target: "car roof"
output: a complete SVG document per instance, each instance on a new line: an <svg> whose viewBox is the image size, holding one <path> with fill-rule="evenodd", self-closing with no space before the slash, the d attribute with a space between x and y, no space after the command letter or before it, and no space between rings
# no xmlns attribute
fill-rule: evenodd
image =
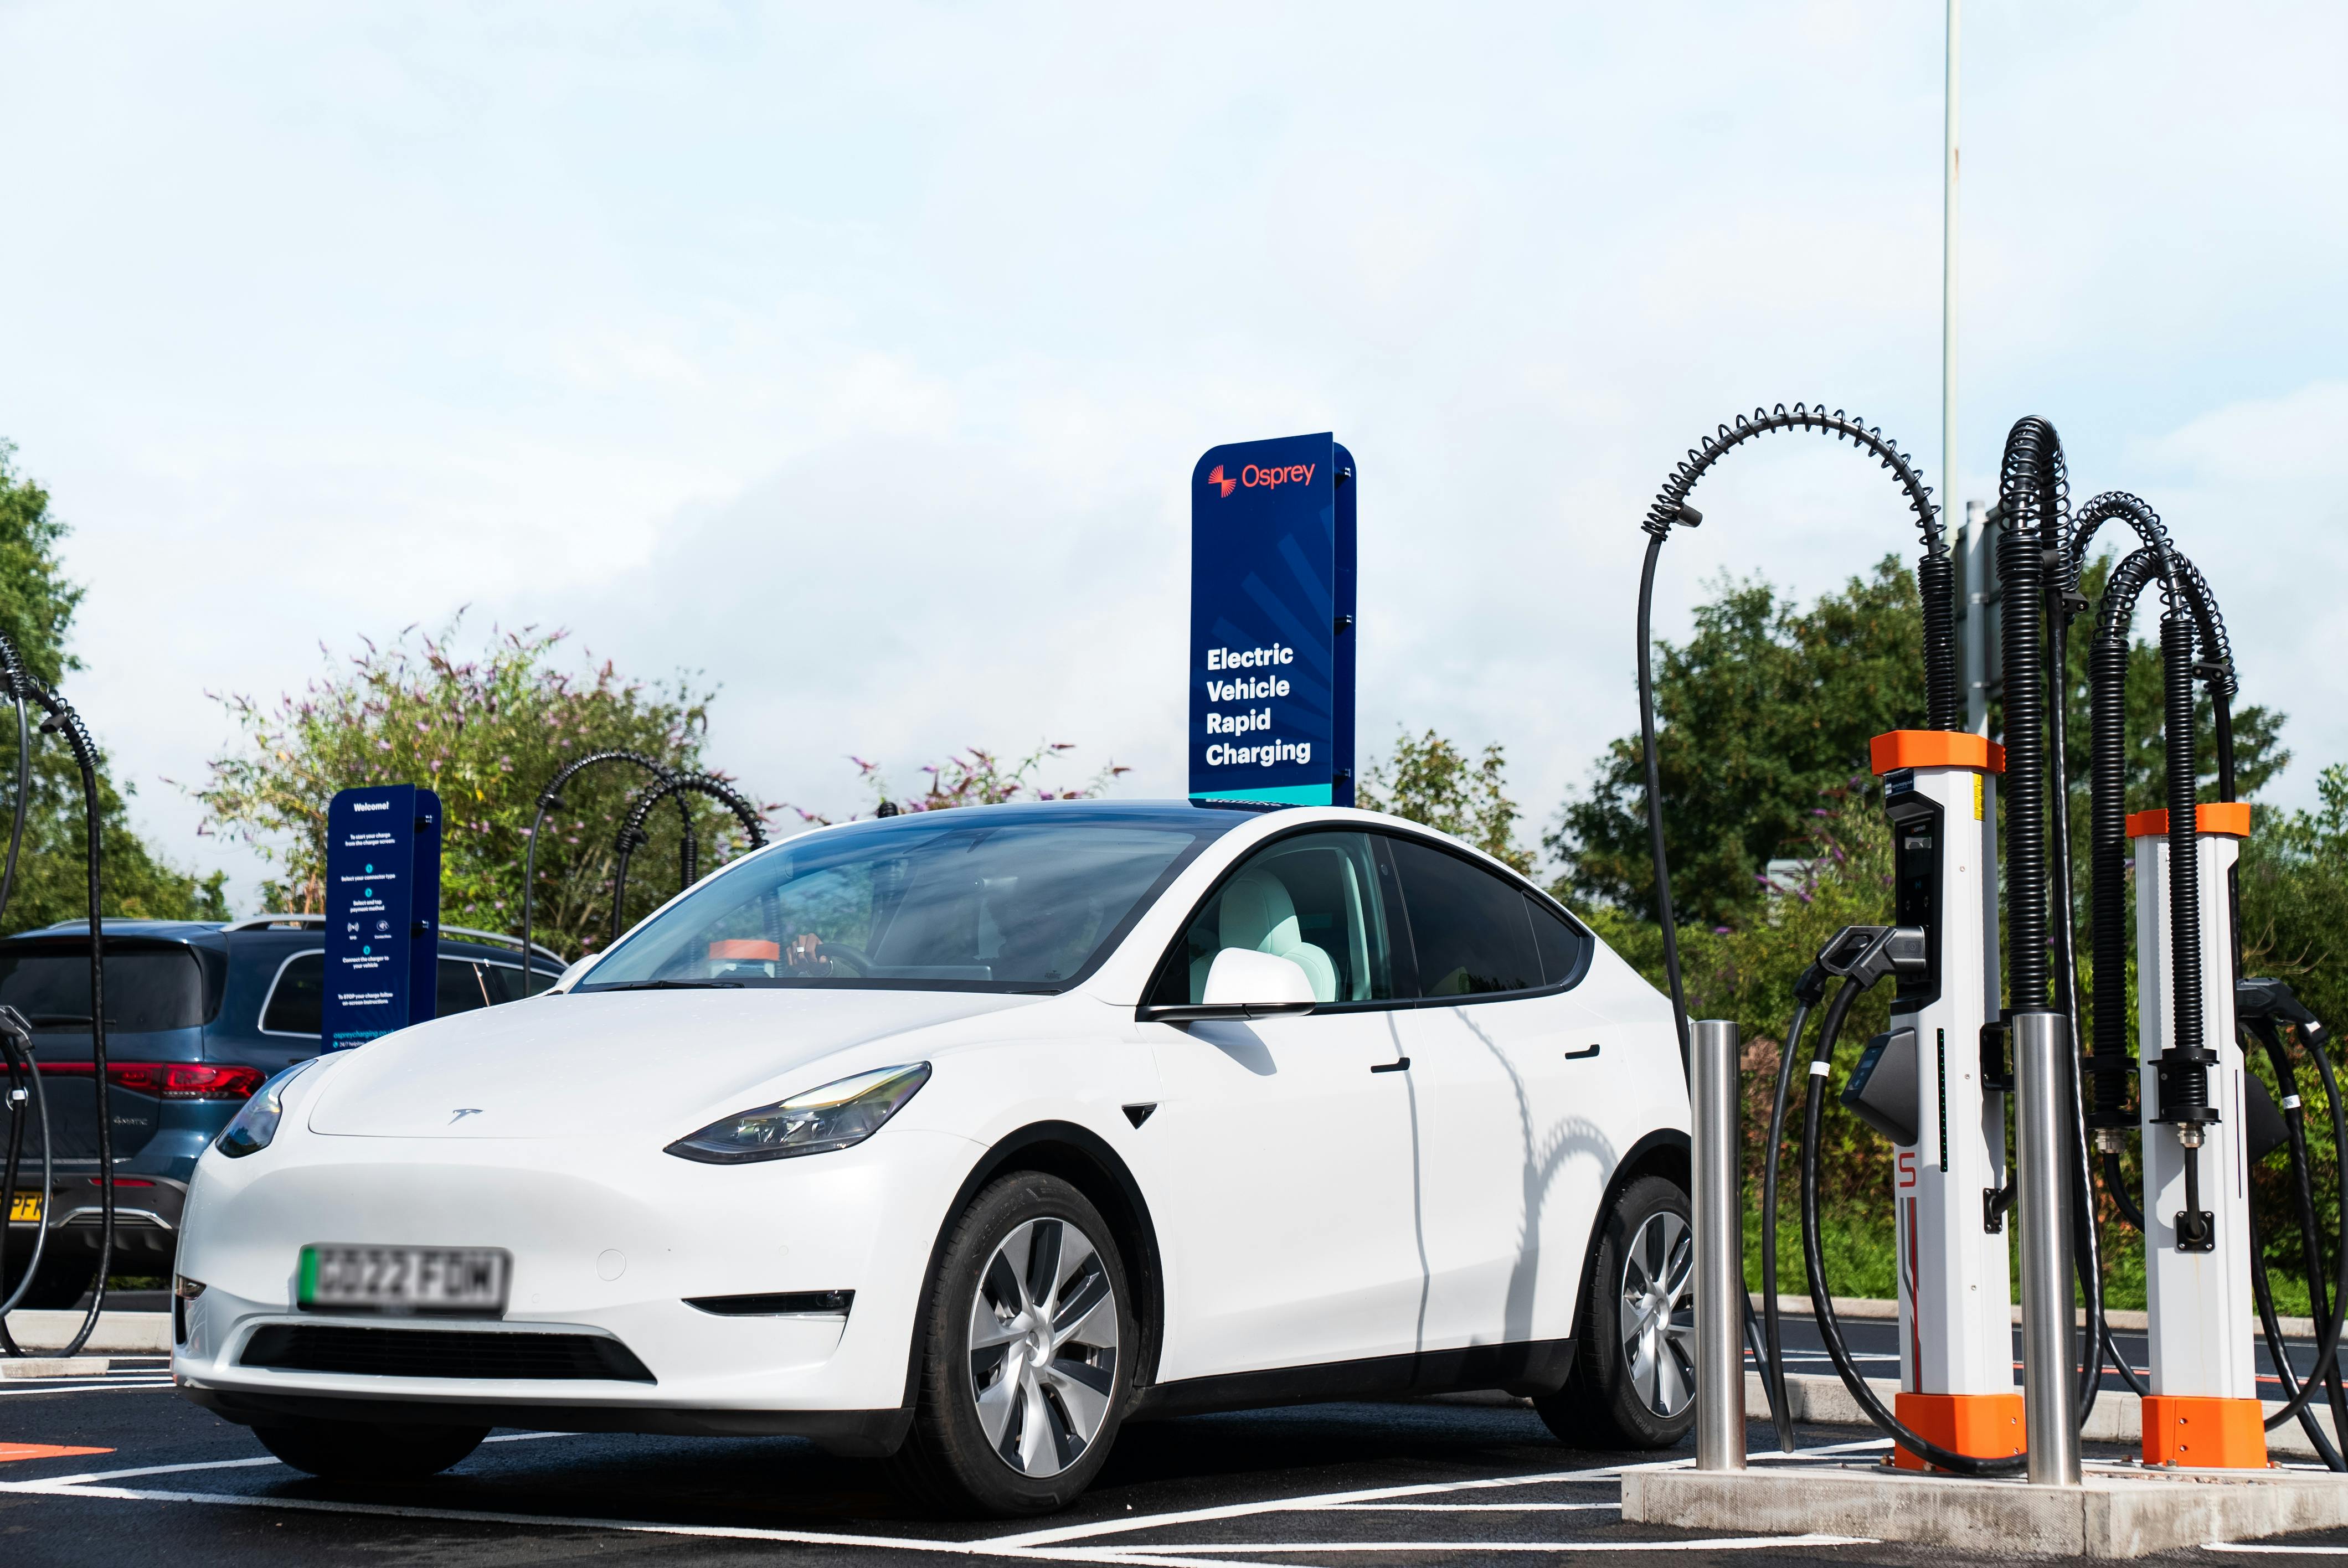
<svg viewBox="0 0 2348 1568"><path fill-rule="evenodd" d="M229 936L270 936L293 938L323 937L323 917L275 915L224 923L104 917L100 927L107 938L176 942L216 948ZM519 962L521 948L519 939L444 925L438 948L477 950ZM0 938L0 945L33 940L67 938L88 935L88 920L83 918L63 921ZM539 963L561 968L565 960L542 945L533 944Z"/></svg>

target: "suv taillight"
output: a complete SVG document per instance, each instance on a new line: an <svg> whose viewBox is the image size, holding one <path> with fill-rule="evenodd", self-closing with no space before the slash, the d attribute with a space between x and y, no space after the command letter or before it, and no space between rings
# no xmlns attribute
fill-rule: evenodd
<svg viewBox="0 0 2348 1568"><path fill-rule="evenodd" d="M169 1100L242 1101L250 1097L266 1079L264 1071L249 1066L176 1062L109 1061L108 1069L108 1086ZM61 1077L90 1077L94 1071L91 1062L40 1062L44 1075Z"/></svg>

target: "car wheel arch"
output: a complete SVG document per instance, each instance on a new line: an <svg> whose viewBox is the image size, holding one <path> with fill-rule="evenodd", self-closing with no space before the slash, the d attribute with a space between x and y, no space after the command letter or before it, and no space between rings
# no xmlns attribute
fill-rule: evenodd
<svg viewBox="0 0 2348 1568"><path fill-rule="evenodd" d="M1048 1121L1028 1124L999 1139L972 1167L941 1216L922 1278L919 1300L926 1306L934 1292L953 1222L987 1184L1007 1173L1030 1170L1059 1177L1077 1188L1101 1212L1122 1255L1136 1300L1131 1304L1138 1330L1132 1388L1146 1388L1154 1381L1164 1322L1162 1267L1154 1222L1141 1188L1124 1160L1100 1134L1072 1122ZM904 1404L909 1409L917 1398L922 1343L918 1329L908 1346Z"/></svg>
<svg viewBox="0 0 2348 1568"><path fill-rule="evenodd" d="M1632 1183L1645 1175L1658 1175L1677 1184L1683 1193L1692 1193L1692 1142L1686 1131L1666 1128L1652 1131L1637 1141L1617 1163L1593 1214L1585 1246L1573 1321L1577 1335L1587 1311L1600 1243L1608 1218L1620 1197Z"/></svg>

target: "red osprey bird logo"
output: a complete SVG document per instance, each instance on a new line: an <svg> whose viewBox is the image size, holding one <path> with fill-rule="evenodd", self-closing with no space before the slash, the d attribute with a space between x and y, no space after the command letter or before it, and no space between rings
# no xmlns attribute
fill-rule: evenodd
<svg viewBox="0 0 2348 1568"><path fill-rule="evenodd" d="M1238 480L1225 477L1223 467L1219 464L1207 477L1206 482L1211 486L1218 487L1221 498L1228 498L1238 486Z"/></svg>

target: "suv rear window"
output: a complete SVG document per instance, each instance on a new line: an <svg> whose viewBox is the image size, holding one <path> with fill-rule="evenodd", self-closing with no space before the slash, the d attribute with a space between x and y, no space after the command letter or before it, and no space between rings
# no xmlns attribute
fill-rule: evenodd
<svg viewBox="0 0 2348 1568"><path fill-rule="evenodd" d="M144 1032L201 1027L213 1009L202 966L194 949L178 944L136 947L118 939L108 939L104 958L108 1030ZM38 1030L88 1029L91 1011L88 946L87 940L0 951L0 1002L16 1008Z"/></svg>

